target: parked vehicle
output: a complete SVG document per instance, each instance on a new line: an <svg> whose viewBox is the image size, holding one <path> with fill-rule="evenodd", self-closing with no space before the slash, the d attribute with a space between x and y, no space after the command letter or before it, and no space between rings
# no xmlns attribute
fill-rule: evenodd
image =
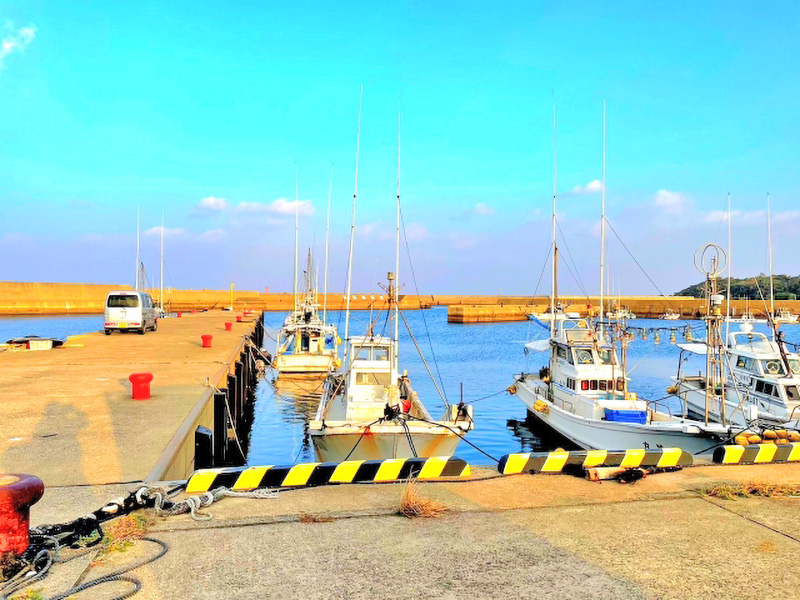
<svg viewBox="0 0 800 600"><path fill-rule="evenodd" d="M149 294L137 291L111 291L107 297L104 313L104 331L107 336L114 330L121 331L136 331L143 335L147 329L157 331L158 319L153 300Z"/></svg>

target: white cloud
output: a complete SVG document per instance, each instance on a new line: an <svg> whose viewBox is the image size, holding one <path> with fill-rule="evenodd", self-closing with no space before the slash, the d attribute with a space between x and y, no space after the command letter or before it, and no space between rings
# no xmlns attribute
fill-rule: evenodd
<svg viewBox="0 0 800 600"><path fill-rule="evenodd" d="M686 196L679 192L675 192L664 189L660 189L655 195L654 200L655 205L665 210L665 212L673 214L679 214L683 212L686 204Z"/></svg>
<svg viewBox="0 0 800 600"><path fill-rule="evenodd" d="M208 230L198 236L200 240L214 242L222 240L225 236L225 230L217 228L219 229L214 229Z"/></svg>
<svg viewBox="0 0 800 600"><path fill-rule="evenodd" d="M202 198L197 207L197 212L206 213L220 212L225 210L228 206L228 201L224 198L212 196Z"/></svg>
<svg viewBox="0 0 800 600"><path fill-rule="evenodd" d="M482 202L478 202L474 208L474 213L478 215L488 216L494 214L494 208Z"/></svg>
<svg viewBox="0 0 800 600"><path fill-rule="evenodd" d="M300 216L313 216L316 212L311 200L302 200L294 201L283 197L277 199L270 203L254 202L240 202L236 207L236 212L251 214L268 214L288 216L294 215L296 209Z"/></svg>
<svg viewBox="0 0 800 600"><path fill-rule="evenodd" d="M186 232L186 230L182 228L174 228L164 227L164 237L172 237L184 235ZM162 226L156 226L158 227L153 227L145 231L145 236L161 236Z"/></svg>
<svg viewBox="0 0 800 600"><path fill-rule="evenodd" d="M588 194L600 192L602 189L602 182L598 179L596 179L591 181L585 185L579 185L572 188L571 193L576 194Z"/></svg>
<svg viewBox="0 0 800 600"><path fill-rule="evenodd" d="M0 69L2 69L4 60L10 55L15 52L21 52L34 40L36 32L35 26L32 25L20 28L16 33L12 33L3 38L2 42L0 42Z"/></svg>

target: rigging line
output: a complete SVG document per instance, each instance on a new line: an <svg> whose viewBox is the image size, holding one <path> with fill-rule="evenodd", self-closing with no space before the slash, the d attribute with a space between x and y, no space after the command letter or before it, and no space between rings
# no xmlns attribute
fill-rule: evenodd
<svg viewBox="0 0 800 600"><path fill-rule="evenodd" d="M402 419L398 419L400 422L405 432L409 446L412 452L414 458L418 458L418 455L414 445L410 431L406 420Z"/></svg>
<svg viewBox="0 0 800 600"><path fill-rule="evenodd" d="M573 258L566 238L561 228L559 223L557 223L557 227L565 246L567 251L567 255L570 261L571 261L576 273L578 273L578 269L575 262ZM588 300L588 294L580 278L573 275L580 288ZM569 271L569 265L567 262L566 264Z"/></svg>
<svg viewBox="0 0 800 600"><path fill-rule="evenodd" d="M499 460L476 445L468 440L463 433L460 433L454 429L442 423L427 420L409 415L411 419L423 422L447 429L456 435L462 440L486 456L499 464Z"/></svg>
<svg viewBox="0 0 800 600"><path fill-rule="evenodd" d="M434 349L424 310L422 306L419 290L410 252L410 246L409 246L402 208L400 208L400 217L404 240L408 257L409 267L417 296L420 306L420 312L428 341L432 357L441 386L440 394L446 406L449 406L442 376L440 371L438 361ZM417 345L417 349L424 362L425 360ZM408 325L406 322L406 326L408 329ZM436 384L435 379L433 384ZM399 308L399 302L398 304L398 310Z"/></svg>
<svg viewBox="0 0 800 600"><path fill-rule="evenodd" d="M415 338L407 322L404 311L398 310L399 313L403 320L409 334L431 379L445 406L449 410L450 406L439 384L436 380Z"/></svg>
<svg viewBox="0 0 800 600"><path fill-rule="evenodd" d="M587 301L589 297L575 273L570 266L569 263L565 261L563 264L565 266L575 282L576 282L583 292L584 295Z"/></svg>
<svg viewBox="0 0 800 600"><path fill-rule="evenodd" d="M635 257L628 247L616 231L610 221L606 218L606 223L617 238L620 243L634 262L658 292L660 296L666 299L670 308L675 309L673 304L669 299L669 297L664 294Z"/></svg>

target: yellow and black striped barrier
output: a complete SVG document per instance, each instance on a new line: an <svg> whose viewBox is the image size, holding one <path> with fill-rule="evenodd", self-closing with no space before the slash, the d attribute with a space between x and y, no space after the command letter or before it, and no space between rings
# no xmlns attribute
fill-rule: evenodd
<svg viewBox="0 0 800 600"><path fill-rule="evenodd" d="M186 493L200 493L223 487L238 491L246 491L258 489L317 486L334 484L395 482L413 478L421 480L436 480L444 478L468 478L471 474L470 466L462 459L447 457L431 457L427 458L406 458L379 460L354 460L337 463L305 463L287 466L265 466L205 469L195 471L187 482Z"/></svg>
<svg viewBox="0 0 800 600"><path fill-rule="evenodd" d="M567 451L559 450L551 452L509 454L502 457L498 465L499 472L505 475L524 473L561 473L566 466L587 468L608 466L628 468L647 467L681 467L693 465L693 456L679 448L660 448L656 449L636 449L619 451L599 450L577 451Z"/></svg>
<svg viewBox="0 0 800 600"><path fill-rule="evenodd" d="M738 464L758 464L777 463L800 462L800 442L792 442L780 445L771 444L731 445L719 447L714 451L713 462L717 464L733 465Z"/></svg>

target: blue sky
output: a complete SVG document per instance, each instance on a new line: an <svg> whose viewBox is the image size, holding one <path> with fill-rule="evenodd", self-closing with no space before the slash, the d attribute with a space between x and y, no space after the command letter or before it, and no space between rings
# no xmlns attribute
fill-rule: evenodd
<svg viewBox="0 0 800 600"><path fill-rule="evenodd" d="M726 240L720 213L731 191L734 210L734 276L766 271L764 196L772 194L776 271L797 274L795 233L800 222L796 169L800 123L799 9L791 3L543 3L533 2L273 3L0 1L0 266L0 279L126 283L133 278L136 205L142 212L144 259L150 278L158 273L158 237L152 230L166 214L168 285L186 287L291 290L295 165L300 173L301 240L322 258L329 170L334 165L331 290L343 290L353 181L359 85L365 85L355 267L355 289L371 291L392 266L398 100L402 103L402 197L414 267L421 293L533 293L547 253L552 169L551 92L558 108L560 225L574 262L575 279L565 270L560 289L572 293L597 291L599 188L603 97L609 102L607 197L609 221L661 290L669 293L697 280L691 256L700 243ZM658 293L610 233L609 256L612 282L625 293Z"/></svg>

